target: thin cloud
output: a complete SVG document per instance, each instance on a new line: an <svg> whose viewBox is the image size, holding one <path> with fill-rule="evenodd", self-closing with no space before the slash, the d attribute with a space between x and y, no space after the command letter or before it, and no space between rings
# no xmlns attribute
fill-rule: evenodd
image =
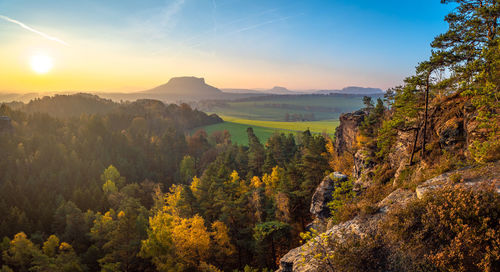
<svg viewBox="0 0 500 272"><path fill-rule="evenodd" d="M162 20L161 25L164 26L171 26L172 24L172 20L176 14L178 14L181 10L184 4L185 4L185 0L177 0L165 7L161 15L162 16Z"/></svg>
<svg viewBox="0 0 500 272"><path fill-rule="evenodd" d="M223 36L228 36L241 33L247 31L255 29L262 27L266 25L272 24L280 21L284 21L294 17L296 16L285 16L287 17L282 17L275 19L256 24L248 26L229 32L220 35ZM189 46L186 48L195 48L200 46L206 43L206 41L203 41L196 43Z"/></svg>
<svg viewBox="0 0 500 272"><path fill-rule="evenodd" d="M196 34L181 41L177 43L180 47L191 48L197 47L206 43L206 41L199 41L199 39L205 38L212 33L212 39L214 40L220 36L225 36L233 33L234 32L221 32L218 30L230 26L235 25L235 24L253 19L260 18L259 17L280 10L276 8L272 8L267 10L244 17L239 18L229 22L221 24L216 22L215 16L213 16L214 26L200 33ZM157 55L169 50L174 46L172 45L150 53L153 55ZM290 17L276 19L274 20L259 24L259 25L263 25L272 23L276 21L285 20L292 16L288 16ZM245 29L239 29L234 33L242 32L253 28L257 28L259 26L246 26ZM217 6L214 0L213 3L213 13L215 14ZM179 52L175 54L176 56Z"/></svg>
<svg viewBox="0 0 500 272"><path fill-rule="evenodd" d="M62 40L56 37L51 36L47 34L37 30L21 22L3 15L0 15L0 18L6 21L16 24L25 29L41 36L49 40L54 41L66 46L69 46L69 44Z"/></svg>
<svg viewBox="0 0 500 272"><path fill-rule="evenodd" d="M287 17L276 18L278 19L271 20L253 25L242 28L229 33L227 34L230 35L235 34L250 30L258 28L263 26L266 25L281 21L284 21L293 17L295 16L285 16Z"/></svg>

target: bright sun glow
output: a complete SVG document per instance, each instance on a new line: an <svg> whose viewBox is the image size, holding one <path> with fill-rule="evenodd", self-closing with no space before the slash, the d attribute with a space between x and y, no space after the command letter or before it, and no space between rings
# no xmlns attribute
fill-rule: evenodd
<svg viewBox="0 0 500 272"><path fill-rule="evenodd" d="M32 70L39 74L45 74L49 72L52 69L53 65L53 60L49 56L43 55L36 55L32 57L31 56L30 63Z"/></svg>

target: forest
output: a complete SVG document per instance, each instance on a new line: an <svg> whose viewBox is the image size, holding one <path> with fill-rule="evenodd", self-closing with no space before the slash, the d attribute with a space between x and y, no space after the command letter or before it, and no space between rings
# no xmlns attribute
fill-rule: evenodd
<svg viewBox="0 0 500 272"><path fill-rule="evenodd" d="M193 270L219 268L225 270L242 269L247 265L273 268L277 257L299 242L298 234L308 223L308 202L315 187L329 167L324 156L326 140L322 135L313 136L307 131L298 135L275 134L264 146L249 128L249 147L231 144L228 132L216 132L208 136L202 129L190 136L185 132L193 127L219 122L218 116L208 116L187 106L165 105L158 101L147 100L126 104L118 104L85 95L46 97L15 109L2 105L0 115L10 117L13 129L0 134L2 155L0 159L1 176L0 235L5 238L2 243L2 264L18 271L98 271ZM79 111L78 103L86 108L98 109L98 114L84 113L75 118ZM75 102L62 110L69 99ZM25 112L29 108L39 109L34 113Z"/></svg>

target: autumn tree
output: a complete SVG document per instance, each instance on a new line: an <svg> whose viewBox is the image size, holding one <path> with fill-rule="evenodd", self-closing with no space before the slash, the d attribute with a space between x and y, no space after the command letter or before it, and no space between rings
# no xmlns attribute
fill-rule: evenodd
<svg viewBox="0 0 500 272"><path fill-rule="evenodd" d="M25 233L21 232L16 234L10 243L9 248L2 253L2 257L5 263L11 267L21 272L27 272L31 266L31 264L35 255L40 254L38 249L35 244L30 241Z"/></svg>
<svg viewBox="0 0 500 272"><path fill-rule="evenodd" d="M277 267L277 249L281 248L286 242L286 240L290 233L290 226L285 223L277 221L270 221L259 224L254 227L254 238L264 247L268 247L271 253L270 258L267 258L268 266L274 269L278 268Z"/></svg>
<svg viewBox="0 0 500 272"><path fill-rule="evenodd" d="M144 269L136 257L139 252L140 248L141 239L144 238L141 234L145 233L146 229L146 219L144 216L145 210L142 214L132 207L128 207L125 211L120 211L112 221L108 223L111 229L107 232L99 234L104 236L105 242L102 247L105 253L104 257L98 260L103 270L137 271L139 269Z"/></svg>
<svg viewBox="0 0 500 272"><path fill-rule="evenodd" d="M212 245L215 249L220 250L214 258L219 258L220 262L224 256L219 255L225 253L232 254L232 247L227 238L227 229L223 224L219 223L212 225L216 233L212 233L206 228L204 219L197 215L191 218L181 218L175 215L171 215L168 210L165 208L156 213L150 220L150 228L148 231L148 238L142 241L142 246L140 256L147 258L151 258L156 267L160 271L181 271L192 270L207 262L210 258L210 250Z"/></svg>

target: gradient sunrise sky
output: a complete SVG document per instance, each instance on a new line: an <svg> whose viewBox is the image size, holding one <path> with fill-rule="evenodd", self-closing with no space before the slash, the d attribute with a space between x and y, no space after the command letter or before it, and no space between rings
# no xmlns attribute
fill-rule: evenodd
<svg viewBox="0 0 500 272"><path fill-rule="evenodd" d="M439 0L375 1L371 0L275 1L225 0L113 1L91 0L87 1L3 0L0 5L0 91L16 92L49 91L136 91L148 89L163 83L176 76L191 76L204 77L208 84L221 88L270 88L277 85L293 89L334 89L353 85L358 86L387 88L401 83L404 78L412 73L416 64L429 56L432 38L446 30L448 25L442 19L454 6L440 4ZM35 54L53 58L53 69L45 74L36 74L30 66L30 60Z"/></svg>

